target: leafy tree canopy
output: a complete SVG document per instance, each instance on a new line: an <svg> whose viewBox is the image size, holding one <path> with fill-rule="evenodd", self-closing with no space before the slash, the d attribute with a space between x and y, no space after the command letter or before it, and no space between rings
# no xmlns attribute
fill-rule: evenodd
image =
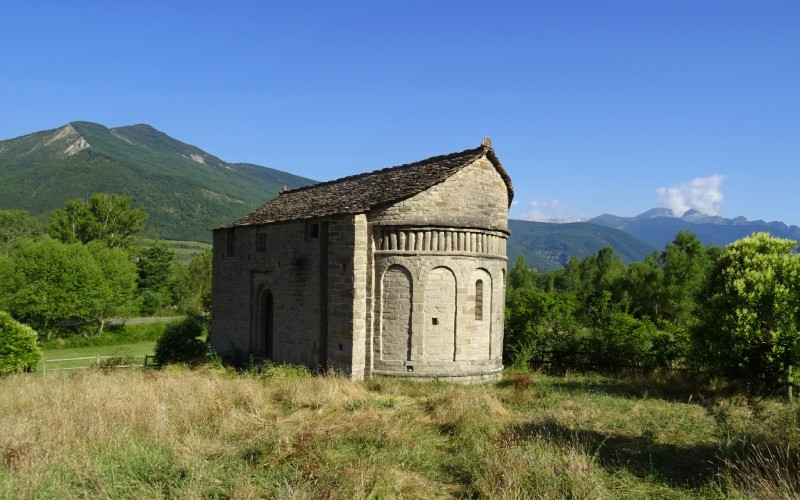
<svg viewBox="0 0 800 500"><path fill-rule="evenodd" d="M14 245L23 239L35 237L41 234L41 225L38 220L28 214L28 212L23 210L0 210L0 252L8 253Z"/></svg>
<svg viewBox="0 0 800 500"><path fill-rule="evenodd" d="M163 307L172 304L175 297L179 293L175 289L177 285L175 277L175 272L177 263L175 251L162 242L157 240L153 245L141 251L137 264L138 274L138 288L143 300L142 309L143 314L154 314Z"/></svg>
<svg viewBox="0 0 800 500"><path fill-rule="evenodd" d="M0 255L0 306L18 319L49 335L62 331L67 327L85 330L86 326L98 326L102 329L105 319L111 316L127 314L136 310L136 269L124 250L107 248L100 242L84 245L78 243L66 244L48 237L37 241L25 240L9 256Z"/></svg>
<svg viewBox="0 0 800 500"><path fill-rule="evenodd" d="M179 288L180 302L180 309L187 314L200 315L209 311L211 303L212 254L211 248L195 256L188 264L185 271L182 275Z"/></svg>
<svg viewBox="0 0 800 500"><path fill-rule="evenodd" d="M141 230L147 218L147 213L143 208L131 209L132 201L131 197L114 194L94 193L87 202L78 199L68 201L63 209L59 209L52 212L50 218L49 232L52 237L66 243L100 241L110 248L128 247L132 241L132 236Z"/></svg>
<svg viewBox="0 0 800 500"><path fill-rule="evenodd" d="M766 233L758 233L728 245L720 257L701 296L700 321L695 330L698 357L705 360L709 367L719 373L738 378L743 378L763 386L772 386L789 381L789 366L800 367L800 256L793 253L797 243L791 240L775 238Z"/></svg>

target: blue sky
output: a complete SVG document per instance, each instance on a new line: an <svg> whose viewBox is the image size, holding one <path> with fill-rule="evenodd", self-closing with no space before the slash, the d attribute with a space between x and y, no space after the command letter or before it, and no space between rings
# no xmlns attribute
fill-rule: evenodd
<svg viewBox="0 0 800 500"><path fill-rule="evenodd" d="M488 134L518 193L510 215L530 218L636 214L655 206L698 207L724 215L800 223L800 1L738 1L402 2L91 2L5 1L0 4L0 138L9 138L83 119L111 126L145 123L229 161L253 162L324 180L474 147Z"/></svg>

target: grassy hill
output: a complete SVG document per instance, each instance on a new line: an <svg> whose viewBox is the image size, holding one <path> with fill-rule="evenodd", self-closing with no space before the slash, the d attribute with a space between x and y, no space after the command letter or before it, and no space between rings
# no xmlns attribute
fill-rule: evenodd
<svg viewBox="0 0 800 500"><path fill-rule="evenodd" d="M582 257L595 253L609 245L626 262L643 260L646 254L655 248L622 231L589 223L552 224L511 219L509 223L511 234L508 245L508 258L511 266L520 255L524 255L529 265L541 272L547 272L560 268L574 255Z"/></svg>
<svg viewBox="0 0 800 500"><path fill-rule="evenodd" d="M90 122L74 122L62 127L0 142L0 209L24 209L42 218L49 212L62 206L67 200L97 192L111 192L133 196L135 205L144 207L150 216L144 234L169 239L209 242L213 228L231 221L255 208L276 195L283 185L291 188L309 184L312 180L252 164L228 163L194 146L187 145L145 124L113 128Z"/></svg>

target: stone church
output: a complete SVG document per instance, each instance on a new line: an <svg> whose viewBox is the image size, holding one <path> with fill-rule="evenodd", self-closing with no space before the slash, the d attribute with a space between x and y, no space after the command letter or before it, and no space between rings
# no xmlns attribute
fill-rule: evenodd
<svg viewBox="0 0 800 500"><path fill-rule="evenodd" d="M501 376L508 211L513 195L512 184L487 138L480 147L287 191L241 219L214 231L211 345L218 353L240 359L270 360L334 370L358 379L375 374L427 379L482 380Z"/></svg>

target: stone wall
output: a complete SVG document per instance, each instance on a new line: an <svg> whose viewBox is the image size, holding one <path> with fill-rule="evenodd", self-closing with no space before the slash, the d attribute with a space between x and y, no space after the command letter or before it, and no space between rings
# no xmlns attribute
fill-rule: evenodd
<svg viewBox="0 0 800 500"><path fill-rule="evenodd" d="M347 374L356 379L363 379L365 364L367 284L367 246L368 238L366 217L362 214L352 216L344 216L329 223L327 304L328 326L328 368L340 373Z"/></svg>
<svg viewBox="0 0 800 500"><path fill-rule="evenodd" d="M368 367L370 373L431 378L483 379L498 376L502 368L502 357L505 256L452 251L418 251L374 250L374 271L376 286L375 312L368 332L373 336L371 357ZM482 318L475 318L476 282L482 280ZM411 328L406 327L410 316Z"/></svg>
<svg viewBox="0 0 800 500"><path fill-rule="evenodd" d="M454 361L456 357L456 315L457 301L456 278L452 269L443 266L435 268L431 271L423 284L425 296L423 308L424 316L422 338L422 345L417 357L429 361Z"/></svg>
<svg viewBox="0 0 800 500"><path fill-rule="evenodd" d="M214 236L211 343L216 352L246 362L251 355L257 359L270 358L277 362L322 366L363 378L364 360L366 301L366 249L367 243L366 218L361 215L322 220L298 221L216 230ZM261 297L268 290L272 295L272 353L265 352L264 312Z"/></svg>
<svg viewBox="0 0 800 500"><path fill-rule="evenodd" d="M371 222L378 224L393 224L472 228L481 228L508 232L508 213L509 203L507 186L491 162L483 157L442 182L414 196L385 208L371 212L369 218Z"/></svg>
<svg viewBox="0 0 800 500"><path fill-rule="evenodd" d="M411 359L411 340L412 332L411 328L413 287L412 278L408 270L402 266L396 265L390 267L384 274L381 282L383 291L381 295L380 320L382 327L382 334L380 338L379 356L381 360L404 362Z"/></svg>

